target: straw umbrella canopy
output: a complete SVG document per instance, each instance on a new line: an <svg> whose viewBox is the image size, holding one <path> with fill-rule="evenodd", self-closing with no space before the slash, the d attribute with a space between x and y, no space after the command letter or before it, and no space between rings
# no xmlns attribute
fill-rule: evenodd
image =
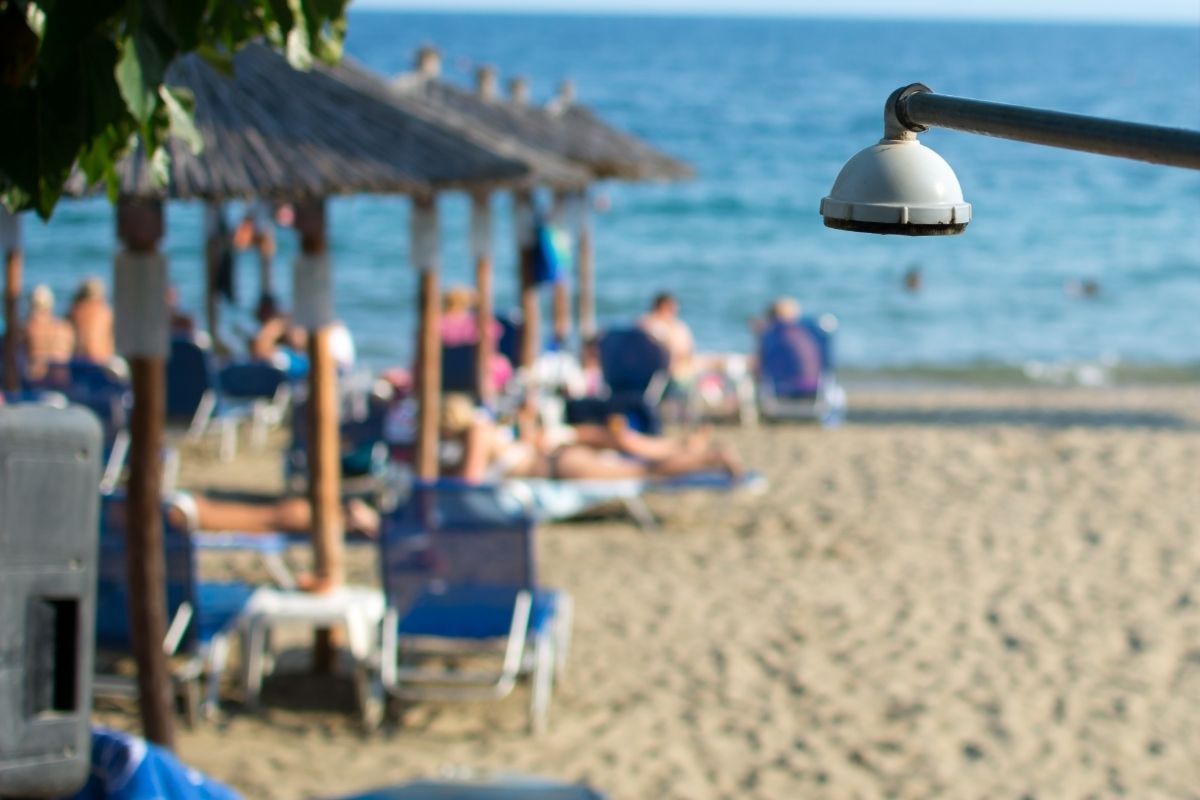
<svg viewBox="0 0 1200 800"><path fill-rule="evenodd" d="M499 97L495 70L484 66L477 72L477 86L474 92L440 80L440 58L436 50L427 46L418 52L416 72L397 77L391 82L398 104L474 136L476 140L513 154L531 165L533 181L556 190L555 215L562 216L570 205L575 208L578 320L585 336L595 331L594 293L590 227L586 210L586 187L558 182L531 158L564 160L586 170L592 180L663 181L691 178L694 173L689 165L661 152L645 142L606 123L588 109L575 104L573 87L565 82L560 95L543 109L528 103L528 85L520 78L510 81L510 98ZM539 313L535 287L529 281L533 248L519 237L519 259L522 278L522 309L526 322L520 362L530 367L537 352L536 318ZM571 326L567 284L560 282L554 286L555 334L561 343ZM529 217L533 204L527 192L518 191L515 199L518 216ZM518 220L519 235L525 221Z"/></svg>
<svg viewBox="0 0 1200 800"><path fill-rule="evenodd" d="M165 630L159 476L162 437L166 330L166 259L157 251L163 228L161 205L163 199L202 199L211 202L255 198L296 201L296 227L302 243L296 269L295 317L309 329L310 492L318 576L337 581L341 568L341 509L335 374L326 337L332 321L332 287L325 226L324 197L352 193L406 193L417 198L413 218L428 221L435 191L515 185L528 176L528 167L387 102L387 85L358 68L317 65L309 72L294 71L281 56L261 45L250 45L234 55L234 75L222 75L194 54L178 59L168 71L167 84L187 87L195 96L195 124L204 146L197 155L182 141L173 138L166 144L170 157L166 186L155 185L145 153L137 149L118 165L120 187L116 229L123 245L114 268L117 346L129 362L134 394L128 491L129 561L133 626L141 635L135 643L143 726L149 739L170 744L174 734L163 691L168 676L160 643ZM422 288L436 290L435 259L422 263ZM433 224L422 227L423 253L436 248L436 215ZM94 190L77 173L66 188L76 196ZM436 408L422 407L422 418L436 420Z"/></svg>
<svg viewBox="0 0 1200 800"><path fill-rule="evenodd" d="M398 98L408 100L416 113L429 113L449 125L458 124L475 132L481 141L518 148L521 153L535 152L564 159L586 169L594 179L615 179L629 181L675 180L693 178L694 172L689 165L658 150L647 143L602 121L594 112L573 102L572 92L567 84L566 98L561 96L544 108L528 104L523 97L500 98L495 88L495 77L486 67L481 71L478 90L474 92L438 79L438 68L431 66L400 76L390 83ZM541 184L554 187L556 183L546 180Z"/></svg>
<svg viewBox="0 0 1200 800"><path fill-rule="evenodd" d="M194 53L178 59L167 72L166 83L189 89L195 96L195 125L205 147L194 155L185 142L172 138L166 145L171 158L166 186L156 186L144 153L136 151L117 165L122 197L215 200L261 198L294 199L358 193L422 194L437 190L509 185L529 174L527 166L388 102L385 82L354 66L318 64L304 72L293 69L282 56L262 45L248 45L234 56L234 75L225 77ZM77 173L67 186L76 195L89 190Z"/></svg>
<svg viewBox="0 0 1200 800"><path fill-rule="evenodd" d="M528 167L529 172L524 183L524 187L543 186L563 190L577 190L586 187L593 179L593 173L583 165L574 163L561 153L541 147L512 133L502 125L496 125L491 113L491 103L461 88L432 80L421 74L402 75L389 83L390 101L398 108L459 134L482 147L521 162ZM352 65L342 63L348 69L353 69Z"/></svg>

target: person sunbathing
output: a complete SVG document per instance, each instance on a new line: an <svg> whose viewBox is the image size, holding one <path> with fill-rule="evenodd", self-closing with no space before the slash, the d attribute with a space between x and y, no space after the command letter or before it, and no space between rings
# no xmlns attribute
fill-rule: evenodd
<svg viewBox="0 0 1200 800"><path fill-rule="evenodd" d="M449 395L444 398L441 424L443 440L441 465L444 474L476 484L509 478L536 478L584 480L662 478L717 471L738 479L744 472L739 458L732 449L713 445L710 429L703 429L683 439L646 435L630 429L622 416L611 417L608 425L585 424L547 429L524 424L525 435L517 438L479 413L466 395Z"/></svg>
<svg viewBox="0 0 1200 800"><path fill-rule="evenodd" d="M311 531L313 518L310 500L302 496L287 497L261 502L251 502L220 500L197 493L179 491L168 498L181 516L172 518L172 522L195 530L212 532L269 533L276 532L306 534ZM357 499L348 499L340 510L342 527L348 532L360 533L372 539L379 531L379 515L367 502Z"/></svg>
<svg viewBox="0 0 1200 800"><path fill-rule="evenodd" d="M307 497L286 497L263 502L247 502L215 499L199 493L177 491L168 498L169 507L168 518L172 525L192 533L234 532L248 534L286 533L311 534L313 523L312 505ZM345 533L356 533L376 539L380 528L380 516L377 510L362 500L351 497L340 509L339 523ZM340 583L322 575L298 575L295 580L299 589L318 593L337 589Z"/></svg>

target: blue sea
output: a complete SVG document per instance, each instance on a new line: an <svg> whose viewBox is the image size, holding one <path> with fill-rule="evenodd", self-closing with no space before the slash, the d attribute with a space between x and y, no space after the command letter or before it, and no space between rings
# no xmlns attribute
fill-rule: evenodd
<svg viewBox="0 0 1200 800"><path fill-rule="evenodd" d="M595 218L599 317L605 325L633 320L657 289L675 292L703 350L746 350L751 345L747 322L778 295L794 295L809 311L839 318L839 364L852 371L891 375L1023 375L1052 379L1081 365L1160 377L1200 375L1200 173L944 131L930 131L921 138L953 164L975 216L965 235L930 239L858 235L825 229L816 208L847 157L881 137L883 101L894 88L918 80L943 93L1200 130L1200 28L1181 27L921 21L352 13L350 17L348 53L384 75L409 70L416 47L428 42L442 49L446 79L467 84L481 62L531 79L535 101L548 99L562 77L575 81L579 99L610 121L695 166L696 180L666 185L606 184L596 188L611 208ZM406 199L362 196L332 201L337 310L355 334L361 357L373 365L406 364L412 354L416 277L408 259ZM44 280L66 296L83 273L109 274L113 241L111 211L102 200L63 202L49 225L27 224L27 287ZM187 307L201 309L201 210L196 204L175 204L168 214L171 272ZM465 199L449 195L443 204L443 282L470 282ZM497 298L500 309L515 304L515 271L507 202L498 203ZM249 253L239 262L239 304L249 309L258 293L255 261ZM275 273L286 303L295 242L285 233ZM903 291L902 275L915 266L925 278L919 293ZM1068 291L1084 279L1099 283L1094 298Z"/></svg>

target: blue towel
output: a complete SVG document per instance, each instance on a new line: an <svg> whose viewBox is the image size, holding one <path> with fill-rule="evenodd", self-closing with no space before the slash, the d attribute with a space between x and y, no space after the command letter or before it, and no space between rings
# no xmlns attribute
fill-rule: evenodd
<svg viewBox="0 0 1200 800"><path fill-rule="evenodd" d="M86 784L70 800L241 800L240 796L228 787L183 764L167 750L130 735L103 728L93 728L90 775Z"/></svg>

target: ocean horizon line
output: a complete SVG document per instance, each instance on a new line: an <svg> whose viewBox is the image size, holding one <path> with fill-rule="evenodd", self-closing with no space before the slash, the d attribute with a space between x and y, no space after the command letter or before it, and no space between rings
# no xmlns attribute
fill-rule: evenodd
<svg viewBox="0 0 1200 800"><path fill-rule="evenodd" d="M608 10L596 7L550 9L530 7L495 8L475 6L440 8L429 6L397 7L369 5L351 7L351 14L375 14L426 17L468 16L475 17L592 19L622 20L727 20L853 23L908 23L916 25L959 25L969 23L1017 27L1026 26L1069 26L1109 28L1135 26L1139 28L1187 28L1195 26L1199 20L1188 18L1137 19L1119 16L1088 18L1065 15L1030 16L1012 16L981 14L941 15L933 16L916 12L888 11L826 13L820 12L743 9L739 10L724 9L675 11L657 8Z"/></svg>

